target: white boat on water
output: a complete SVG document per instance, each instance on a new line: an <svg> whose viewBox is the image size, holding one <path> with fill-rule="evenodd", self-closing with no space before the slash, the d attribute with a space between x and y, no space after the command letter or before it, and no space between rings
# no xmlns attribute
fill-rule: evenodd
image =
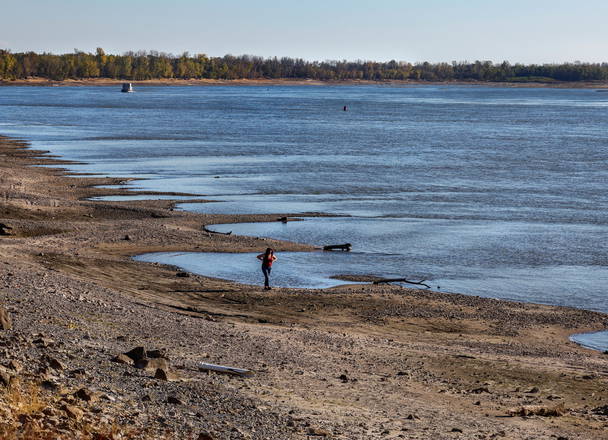
<svg viewBox="0 0 608 440"><path fill-rule="evenodd" d="M123 83L121 92L126 93L130 93L134 91L132 85L132 83Z"/></svg>

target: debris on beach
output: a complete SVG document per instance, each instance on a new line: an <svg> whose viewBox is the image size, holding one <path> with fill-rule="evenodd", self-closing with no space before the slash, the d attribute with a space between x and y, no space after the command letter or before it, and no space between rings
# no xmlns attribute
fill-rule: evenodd
<svg viewBox="0 0 608 440"><path fill-rule="evenodd" d="M528 406L523 406L519 408L510 410L509 413L510 416L518 416L525 417L532 416L555 417L559 417L565 415L567 411L563 402L555 406L544 406L540 405Z"/></svg>
<svg viewBox="0 0 608 440"><path fill-rule="evenodd" d="M389 278L385 279L381 279L373 281L372 283L377 285L378 284L386 284L394 282L400 282L415 285L421 285L429 288L431 287L423 282L427 280L413 281L408 280L405 278Z"/></svg>
<svg viewBox="0 0 608 440"><path fill-rule="evenodd" d="M223 374L235 375L243 377L249 377L254 375L253 371L245 369L233 367L200 362L198 365L200 371L214 372L218 373Z"/></svg>
<svg viewBox="0 0 608 440"><path fill-rule="evenodd" d="M2 236L6 236L11 235L10 231L13 228L3 223L0 223L0 235Z"/></svg>
<svg viewBox="0 0 608 440"><path fill-rule="evenodd" d="M202 227L203 232L205 232L209 234L229 235L233 234L232 233L232 231L230 231L226 233L216 231L208 229L205 224Z"/></svg>
<svg viewBox="0 0 608 440"><path fill-rule="evenodd" d="M345 243L343 244L329 245L323 246L323 250L326 251L338 250L347 251L347 252L352 250L352 244L350 243Z"/></svg>

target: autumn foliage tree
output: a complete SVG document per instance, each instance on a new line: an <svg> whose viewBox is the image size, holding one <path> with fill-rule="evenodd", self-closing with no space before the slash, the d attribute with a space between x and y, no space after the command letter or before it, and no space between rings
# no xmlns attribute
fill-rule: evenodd
<svg viewBox="0 0 608 440"><path fill-rule="evenodd" d="M392 80L453 81L603 81L608 80L608 64L604 63L524 64L496 63L485 61L441 63L411 63L392 60L387 62L358 61L309 61L298 58L266 58L247 55L237 56L209 57L203 54L190 55L186 52L178 56L154 51L148 52L127 52L121 55L108 54L100 47L94 54L76 50L72 53L58 55L47 53L38 54L33 52L12 53L8 50L0 50L0 80L24 79L34 77L56 80L88 78L104 78L128 80L166 79L170 78L189 79L276 79L357 80L385 81Z"/></svg>

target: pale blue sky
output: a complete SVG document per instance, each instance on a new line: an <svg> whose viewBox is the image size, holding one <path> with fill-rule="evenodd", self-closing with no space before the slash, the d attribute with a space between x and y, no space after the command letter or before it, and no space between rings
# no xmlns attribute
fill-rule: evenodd
<svg viewBox="0 0 608 440"><path fill-rule="evenodd" d="M308 59L358 59L420 61L464 61L485 60L533 63L576 61L608 61L608 0L581 0L577 2L564 0L417 0L382 0L370 1L356 0L244 1L175 0L171 2L155 0L112 0L98 1L56 0L0 0L0 46L15 51L35 50L58 53L71 52L75 48L90 52L101 46L109 53L121 53L128 50L158 50L177 54L186 51L211 55L242 54L301 57Z"/></svg>

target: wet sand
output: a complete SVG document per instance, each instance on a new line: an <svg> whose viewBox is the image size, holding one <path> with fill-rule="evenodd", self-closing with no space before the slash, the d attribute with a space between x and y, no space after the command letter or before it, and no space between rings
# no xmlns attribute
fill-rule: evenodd
<svg viewBox="0 0 608 440"><path fill-rule="evenodd" d="M0 138L0 222L6 226L0 240L1 301L12 317L14 329L0 332L4 366L12 359L24 366L18 374L22 394L32 383L43 406L25 411L6 396L0 404L0 432L6 437L32 428L59 438L73 438L78 433L123 431L135 438L287 439L292 438L376 439L407 438L608 439L608 355L580 347L567 339L570 334L606 328L608 315L583 310L519 303L383 285L347 285L325 290L275 289L267 293L260 287L186 274L172 267L133 261L134 254L165 251L258 252L269 246L281 251L309 251L310 246L273 240L205 233L201 227L218 223L272 221L283 215L206 215L173 210L176 200L106 202L85 200L94 196L133 194L127 190L95 188L99 185L114 185L125 179L66 175L62 161L28 149L26 142ZM154 379L155 373L112 361L112 357L138 346L164 351L175 380ZM199 361L251 369L256 372L252 378L238 378L198 372ZM523 406L559 407L560 417L514 416ZM84 387L99 397L91 401L74 397L74 392ZM81 410L80 417L71 417L66 404ZM54 368L48 357L58 360L63 368ZM31 167L35 164L53 165L57 168Z"/></svg>

